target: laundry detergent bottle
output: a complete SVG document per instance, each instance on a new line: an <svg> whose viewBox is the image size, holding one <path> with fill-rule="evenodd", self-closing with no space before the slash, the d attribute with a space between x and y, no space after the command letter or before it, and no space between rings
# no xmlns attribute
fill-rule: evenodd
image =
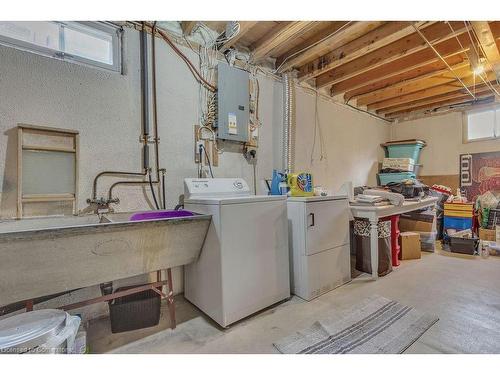
<svg viewBox="0 0 500 375"><path fill-rule="evenodd" d="M314 192L313 183L311 174L306 172L299 173L292 173L287 175L288 183L290 190L290 196L313 196Z"/></svg>

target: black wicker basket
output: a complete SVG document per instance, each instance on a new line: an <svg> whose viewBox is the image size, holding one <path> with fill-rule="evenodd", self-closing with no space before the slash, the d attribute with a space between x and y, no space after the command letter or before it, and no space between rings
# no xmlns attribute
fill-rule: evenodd
<svg viewBox="0 0 500 375"><path fill-rule="evenodd" d="M141 292L122 297L116 298L109 303L111 327L112 333L117 333L155 326L159 323L160 315L161 296L152 290L146 290ZM134 286L124 287L116 289L115 292L126 290L138 286Z"/></svg>

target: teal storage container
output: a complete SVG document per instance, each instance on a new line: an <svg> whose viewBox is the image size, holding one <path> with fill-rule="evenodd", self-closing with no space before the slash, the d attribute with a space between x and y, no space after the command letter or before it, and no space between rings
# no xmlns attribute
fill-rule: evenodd
<svg viewBox="0 0 500 375"><path fill-rule="evenodd" d="M416 177L415 173L409 172L403 172L399 173L380 173L377 175L379 180L379 185L383 186L388 184L389 183L394 182L398 183L404 180L409 179L415 179Z"/></svg>
<svg viewBox="0 0 500 375"><path fill-rule="evenodd" d="M412 141L401 143L395 143L393 144L390 142L383 144L386 150L386 156L390 158L412 158L417 165L418 163L421 149L425 146L425 142L416 140L418 141Z"/></svg>

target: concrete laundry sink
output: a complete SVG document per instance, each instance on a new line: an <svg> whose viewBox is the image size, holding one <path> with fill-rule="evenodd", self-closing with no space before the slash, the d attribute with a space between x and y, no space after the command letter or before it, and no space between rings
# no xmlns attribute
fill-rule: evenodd
<svg viewBox="0 0 500 375"><path fill-rule="evenodd" d="M137 213L116 213L108 214L101 219L96 215L15 220L0 222L0 306L24 300L78 288L85 287L191 263L198 257L211 221L211 215L190 214L185 211L174 213L168 210Z"/></svg>

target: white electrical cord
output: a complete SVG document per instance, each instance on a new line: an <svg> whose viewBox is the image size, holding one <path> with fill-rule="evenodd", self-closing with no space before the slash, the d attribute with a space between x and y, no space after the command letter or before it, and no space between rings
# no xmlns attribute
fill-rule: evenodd
<svg viewBox="0 0 500 375"><path fill-rule="evenodd" d="M319 97L317 90L315 93L315 105L314 124L313 139L313 143L311 151L310 164L312 165L314 162L314 154L316 142L317 134L317 130L319 134L320 144L320 162L327 159L324 153L324 143L322 131L320 122L318 106L318 101Z"/></svg>

